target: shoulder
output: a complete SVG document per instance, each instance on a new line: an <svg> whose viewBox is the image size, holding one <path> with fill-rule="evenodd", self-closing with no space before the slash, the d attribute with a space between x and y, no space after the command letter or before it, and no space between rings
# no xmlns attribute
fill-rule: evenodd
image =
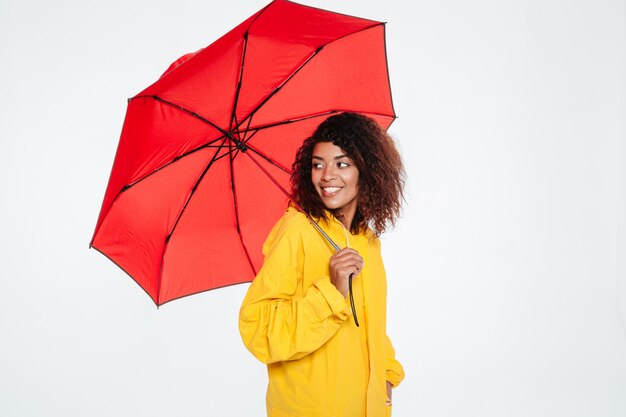
<svg viewBox="0 0 626 417"><path fill-rule="evenodd" d="M370 230L369 229L367 235L366 233L366 238L371 242L369 243L379 246L381 245L380 237Z"/></svg>
<svg viewBox="0 0 626 417"><path fill-rule="evenodd" d="M309 225L309 221L305 214L304 214L297 209L290 206L276 223L273 232L275 231L278 233L296 233L300 234L304 231L308 231Z"/></svg>
<svg viewBox="0 0 626 417"><path fill-rule="evenodd" d="M373 231L371 227L367 227L367 229L359 234L360 237L368 241L370 245L375 245L380 246L380 239L378 235Z"/></svg>
<svg viewBox="0 0 626 417"><path fill-rule="evenodd" d="M302 228L307 225L309 221L306 215L296 208L292 206L289 206L283 215L282 218L286 224L286 225L294 227Z"/></svg>
<svg viewBox="0 0 626 417"><path fill-rule="evenodd" d="M306 216L298 210L290 206L275 224L269 234L263 246L263 251L265 255L273 247L281 242L285 243L298 244L303 240L302 234L309 232L308 220Z"/></svg>

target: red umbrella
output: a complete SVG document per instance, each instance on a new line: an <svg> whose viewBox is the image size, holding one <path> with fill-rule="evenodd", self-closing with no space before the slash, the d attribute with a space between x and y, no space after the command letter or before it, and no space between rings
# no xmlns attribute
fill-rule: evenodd
<svg viewBox="0 0 626 417"><path fill-rule="evenodd" d="M188 295L224 286L251 281L262 264L262 244L272 226L286 208L291 164L302 141L328 116L341 111L353 111L368 115L386 129L395 119L387 70L384 23L313 8L282 0L276 0L207 47L179 59L153 84L130 99L113 167L91 245L127 272L148 294L157 305Z"/></svg>

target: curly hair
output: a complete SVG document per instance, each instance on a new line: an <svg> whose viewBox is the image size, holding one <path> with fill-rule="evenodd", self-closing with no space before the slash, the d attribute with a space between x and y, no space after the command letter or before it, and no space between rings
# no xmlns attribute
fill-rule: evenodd
<svg viewBox="0 0 626 417"><path fill-rule="evenodd" d="M293 198L312 216L318 218L325 218L327 209L314 187L311 177L313 149L318 142L329 142L341 148L355 164L359 172L357 203L357 209L350 228L351 233L359 233L365 231L369 225L378 236L389 226L393 226L399 216L402 201L405 175L402 160L392 139L381 126L372 119L357 113L345 112L329 117L318 126L312 135L305 140L297 152L292 168L291 182ZM337 212L330 210L334 216L338 216Z"/></svg>

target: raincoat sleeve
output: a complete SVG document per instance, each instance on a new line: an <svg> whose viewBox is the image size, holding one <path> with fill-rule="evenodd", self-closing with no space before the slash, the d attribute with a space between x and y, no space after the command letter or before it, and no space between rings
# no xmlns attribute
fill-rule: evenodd
<svg viewBox="0 0 626 417"><path fill-rule="evenodd" d="M387 335L385 335L386 375L386 380L390 382L393 388L394 387L398 386L405 376L403 366L395 359L395 351L391 342L391 341Z"/></svg>
<svg viewBox="0 0 626 417"><path fill-rule="evenodd" d="M329 276L314 277L312 286L302 290L302 276L304 268L304 250L300 228L294 226L288 221L282 221L274 227L264 246L265 259L262 267L249 288L240 309L239 328L244 344L251 353L262 362L268 364L275 362L299 359L316 350L335 334L343 322L350 317L350 310L346 300L330 281ZM321 258L319 262L328 262Z"/></svg>

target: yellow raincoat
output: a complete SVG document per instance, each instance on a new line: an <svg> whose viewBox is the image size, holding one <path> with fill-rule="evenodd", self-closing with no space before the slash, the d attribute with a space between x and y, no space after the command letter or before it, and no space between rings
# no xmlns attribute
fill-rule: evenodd
<svg viewBox="0 0 626 417"><path fill-rule="evenodd" d="M263 266L249 288L240 310L239 327L244 344L256 358L268 365L269 382L266 399L267 417L381 417L391 415L391 407L386 405L386 380L396 387L404 377L403 367L396 361L394 349L386 333L386 281L379 240L371 230L357 235L350 234L339 220L320 221L320 225L337 244L343 243L359 252L364 260L364 268L353 281L353 294L360 327L356 327L352 317L349 298L345 298L330 281L328 264L334 250L300 212L294 208L289 208L270 233L263 247L265 258Z"/></svg>

